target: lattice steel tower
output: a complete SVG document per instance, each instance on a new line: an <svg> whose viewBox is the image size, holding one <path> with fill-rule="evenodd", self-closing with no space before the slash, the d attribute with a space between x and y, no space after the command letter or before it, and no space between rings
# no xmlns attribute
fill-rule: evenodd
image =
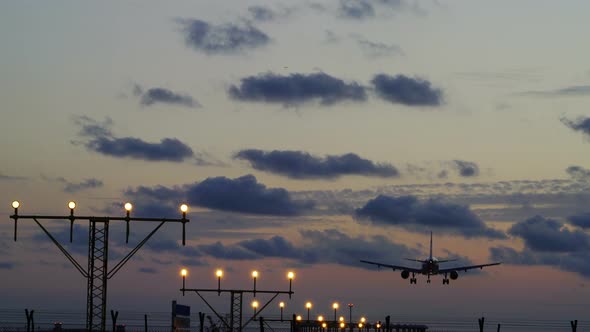
<svg viewBox="0 0 590 332"><path fill-rule="evenodd" d="M19 219L32 219L43 231L82 275L87 279L87 296L86 329L92 332L106 332L107 283L160 228L167 222L182 222L182 245L184 246L186 242L185 224L190 221L186 216L188 208L186 204L181 204L182 218L178 219L152 218L138 218L129 216L133 206L129 203L125 203L126 217L103 217L81 216L74 215L75 202L69 202L70 216L18 215L19 202L15 200L12 204L15 213L9 217L14 220L14 241L17 241L17 225ZM75 259L51 234L39 221L41 219L61 219L70 221L70 243L73 239L73 225L75 220L89 220L88 252L88 266L85 270ZM109 236L109 221L126 221L126 243L128 243L129 235L129 221L137 221L160 222L140 243L125 256L109 271L108 266Z"/></svg>

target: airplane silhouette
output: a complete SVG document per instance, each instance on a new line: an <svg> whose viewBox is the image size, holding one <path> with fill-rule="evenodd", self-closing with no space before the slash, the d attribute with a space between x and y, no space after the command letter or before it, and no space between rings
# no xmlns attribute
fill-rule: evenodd
<svg viewBox="0 0 590 332"><path fill-rule="evenodd" d="M483 270L483 267L499 265L502 263L500 262L490 263L486 264L466 266L462 266L440 269L438 264L447 262L456 261L456 259L439 260L432 255L433 250L432 249L432 232L430 233L430 252L429 257L423 260L410 259L406 258L406 260L422 263L422 268L416 268L401 266L387 264L362 260L359 262L375 265L378 267L384 267L391 268L393 271L398 270L402 270L401 275L402 279L408 279L411 272L410 284L416 284L415 274L428 275L427 283L430 283L430 276L435 275L444 275L443 284L449 284L449 275L451 280L456 280L459 276L458 271L465 271L478 268Z"/></svg>

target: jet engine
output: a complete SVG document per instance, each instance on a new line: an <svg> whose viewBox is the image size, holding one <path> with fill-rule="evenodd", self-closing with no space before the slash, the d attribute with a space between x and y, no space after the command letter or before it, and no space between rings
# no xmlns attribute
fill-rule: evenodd
<svg viewBox="0 0 590 332"><path fill-rule="evenodd" d="M450 274L450 279L455 280L459 277L457 276L459 276L457 271L451 271Z"/></svg>
<svg viewBox="0 0 590 332"><path fill-rule="evenodd" d="M401 273L401 277L404 279L408 279L410 274L410 272L406 270L403 270Z"/></svg>

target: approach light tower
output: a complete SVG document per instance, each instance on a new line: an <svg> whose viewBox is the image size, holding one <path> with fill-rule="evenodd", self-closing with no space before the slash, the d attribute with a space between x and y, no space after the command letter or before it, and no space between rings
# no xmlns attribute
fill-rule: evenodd
<svg viewBox="0 0 590 332"><path fill-rule="evenodd" d="M14 214L10 218L14 220L14 241L17 241L17 227L19 219L33 219L36 223L74 266L87 280L87 299L86 330L93 332L106 332L107 281L113 277L165 223L174 222L182 223L182 246L186 244L185 225L190 220L186 218L188 207L185 203L180 206L183 218L177 219L155 218L138 218L129 216L133 208L132 203L125 203L126 217L104 217L80 216L73 214L77 204L72 200L67 204L71 214L64 216L30 215L19 215L18 210L21 205L19 201L13 201ZM142 241L112 268L108 271L109 225L110 221L126 221L126 243L128 243L129 235L129 225L130 221L160 222ZM70 220L70 242L73 242L73 225L76 220L89 220L88 257L88 268L84 269L74 258L51 234L39 221L40 219L65 220Z"/></svg>
<svg viewBox="0 0 590 332"><path fill-rule="evenodd" d="M290 271L286 274L289 281L289 289L284 291L278 290L261 290L256 288L256 281L259 276L259 272L255 270L251 274L254 281L252 289L227 289L221 288L221 279L224 274L223 270L218 269L215 274L217 278L217 288L186 288L186 282L187 270L183 268L180 274L182 277L182 287L180 290L184 296L186 292L193 292L197 294L222 323L226 332L243 332L251 321L256 321L266 307L267 308L280 294L289 295L289 300L294 293L293 288L293 280L295 276L294 272ZM216 310L203 295L209 293L217 293L218 297L223 293L229 293L230 297L230 310L229 321ZM243 300L244 294L253 294L251 305L254 314L243 324ZM263 303L263 299L257 299L256 294L268 295L270 298ZM283 322L283 316L284 302L280 302L281 320Z"/></svg>

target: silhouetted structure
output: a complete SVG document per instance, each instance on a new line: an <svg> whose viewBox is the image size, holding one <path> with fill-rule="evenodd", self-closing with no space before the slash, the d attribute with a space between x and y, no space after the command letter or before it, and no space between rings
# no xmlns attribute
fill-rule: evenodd
<svg viewBox="0 0 590 332"><path fill-rule="evenodd" d="M185 224L190 220L186 218L187 206L183 204L181 208L183 218L177 219L153 218L137 218L129 216L133 206L129 203L125 203L126 217L108 217L78 216L74 215L75 202L69 202L70 216L26 215L18 215L18 209L21 203L13 202L14 213L10 218L14 220L14 241L17 241L17 224L19 219L33 219L35 222L82 275L87 281L87 296L86 327L88 331L106 332L107 281L113 277L154 234L167 222L182 222L182 244L185 245ZM126 221L126 243L128 243L129 233L129 221L159 222L155 229L146 236L143 240L109 271L108 269L109 225L111 221ZM73 242L73 225L76 220L89 220L88 250L88 266L86 270L74 258L38 220L42 219L63 220L70 220L70 242Z"/></svg>

